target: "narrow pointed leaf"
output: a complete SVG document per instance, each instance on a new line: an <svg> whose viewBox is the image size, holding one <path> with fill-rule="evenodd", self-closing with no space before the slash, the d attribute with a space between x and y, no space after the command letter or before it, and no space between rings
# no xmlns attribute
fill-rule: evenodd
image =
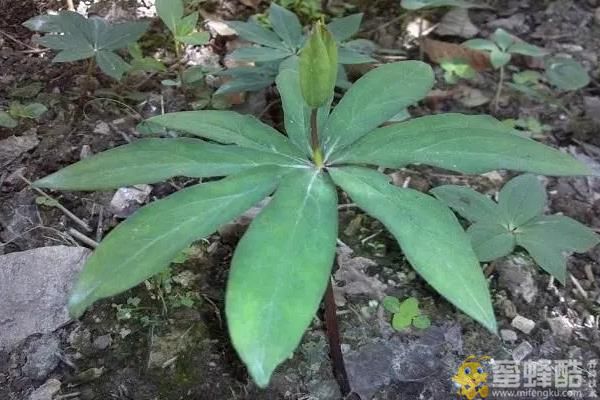
<svg viewBox="0 0 600 400"><path fill-rule="evenodd" d="M533 57L542 57L550 53L546 50L537 46L533 45L523 42L516 42L507 50L512 53L520 54Z"/></svg>
<svg viewBox="0 0 600 400"><path fill-rule="evenodd" d="M498 46L493 42L489 40L483 39L472 39L465 41L462 45L471 49L476 50L482 50L491 52L492 51L499 51Z"/></svg>
<svg viewBox="0 0 600 400"><path fill-rule="evenodd" d="M53 58L52 62L71 62L86 59L92 57L96 54L91 47L85 47L81 48L62 50Z"/></svg>
<svg viewBox="0 0 600 400"><path fill-rule="evenodd" d="M208 32L193 32L185 36L177 36L176 39L180 42L189 45L203 45L209 42L210 36Z"/></svg>
<svg viewBox="0 0 600 400"><path fill-rule="evenodd" d="M289 50L283 49L277 49L266 47L243 47L245 48L240 48L231 53L232 59L259 62L265 62L279 60L286 58L291 56L292 54Z"/></svg>
<svg viewBox="0 0 600 400"><path fill-rule="evenodd" d="M506 125L488 116L480 115L443 114L422 117L375 130L332 158L332 163L350 162L371 164L394 168L416 163L421 163L469 174L476 174L498 169L509 169L556 176L571 175L588 175L592 173L586 165L568 155L530 139L517 135Z"/></svg>
<svg viewBox="0 0 600 400"><path fill-rule="evenodd" d="M327 28L338 42L342 42L348 40L353 36L358 33L363 16L362 12L344 17L333 19L327 26Z"/></svg>
<svg viewBox="0 0 600 400"><path fill-rule="evenodd" d="M115 53L111 51L102 50L96 53L96 60L100 69L106 74L115 79L120 80L125 73L131 69L131 66L123 60L120 56Z"/></svg>
<svg viewBox="0 0 600 400"><path fill-rule="evenodd" d="M541 216L531 221L518 229L517 240L518 245L524 247L534 259L539 266L555 277L564 284L566 280L566 264L564 253L588 251L599 243L599 236L590 229L578 222L568 217L560 215L552 215L550 216Z"/></svg>
<svg viewBox="0 0 600 400"><path fill-rule="evenodd" d="M488 197L470 188L456 185L444 185L432 189L431 193L437 198L465 218L471 222L476 222L484 220L492 220L496 218L501 221L501 213L496 203Z"/></svg>
<svg viewBox="0 0 600 400"><path fill-rule="evenodd" d="M482 221L471 225L467 231L470 237L473 248L480 261L490 261L507 255L513 252L516 243L514 234L507 229L507 227L491 221Z"/></svg>
<svg viewBox="0 0 600 400"><path fill-rule="evenodd" d="M405 255L413 267L429 284L458 308L479 322L492 332L496 332L496 323L487 284L469 239L452 212L436 199L414 190L396 187L390 184L386 176L375 171L359 167L330 168L331 175L335 182L345 190L356 204L372 216L382 222L398 241Z"/></svg>
<svg viewBox="0 0 600 400"><path fill-rule="evenodd" d="M272 31L266 29L254 22L226 21L227 25L237 32L237 33L242 39L269 47L281 49L287 48L280 38Z"/></svg>
<svg viewBox="0 0 600 400"><path fill-rule="evenodd" d="M302 153L281 133L251 116L229 111L190 111L166 114L150 118L148 121L166 128L180 131L226 144L234 143L246 147L262 150L267 150L293 157L302 157Z"/></svg>
<svg viewBox="0 0 600 400"><path fill-rule="evenodd" d="M536 176L530 174L526 174L514 178L504 185L498 196L498 207L502 210L509 216L509 221L512 227L517 227L542 214L546 204L546 193L543 186Z"/></svg>
<svg viewBox="0 0 600 400"><path fill-rule="evenodd" d="M149 22L139 21L134 22L130 22L108 25L106 30L99 36L97 46L98 44L98 49L109 50L115 50L127 47L131 43L136 42L147 30L149 26Z"/></svg>
<svg viewBox="0 0 600 400"><path fill-rule="evenodd" d="M156 0L156 6L157 14L174 35L177 31L177 26L180 21L183 17L184 13L184 6L182 0Z"/></svg>
<svg viewBox="0 0 600 400"><path fill-rule="evenodd" d="M235 146L227 146L207 143L196 139L181 138L177 139L144 139L100 153L71 165L34 183L38 187L67 190L93 190L110 189L139 184L160 182L175 176L204 177L224 176L262 165L276 165L283 166L290 165L289 159L273 153Z"/></svg>
<svg viewBox="0 0 600 400"><path fill-rule="evenodd" d="M338 57L338 62L345 65L358 64L373 63L377 61L369 56L347 47L343 46L339 48Z"/></svg>
<svg viewBox="0 0 600 400"><path fill-rule="evenodd" d="M196 240L212 233L221 225L234 219L273 191L278 181L279 168L261 167L215 182L199 184L176 193L162 200L156 201L141 209L110 232L97 248L88 260L71 293L69 308L71 315L78 317L92 304L99 299L115 295L136 285L167 267L180 251Z"/></svg>
<svg viewBox="0 0 600 400"><path fill-rule="evenodd" d="M257 385L264 388L268 383L274 369L292 354L315 315L324 293L330 274L334 257L337 234L337 199L335 189L326 176L316 171L312 170L288 175L275 194L273 199L251 224L247 232L238 245L233 258L226 295L226 312L229 330L233 344Z"/></svg>
<svg viewBox="0 0 600 400"><path fill-rule="evenodd" d="M371 71L358 80L348 91L331 114L325 125L322 136L322 141L327 155L353 142L388 120L410 105L425 97L433 84L433 73L430 66L419 61L404 61L384 65Z"/></svg>
<svg viewBox="0 0 600 400"><path fill-rule="evenodd" d="M177 24L176 29L175 36L186 36L192 33L195 29L197 25L199 15L196 11L182 18Z"/></svg>
<svg viewBox="0 0 600 400"><path fill-rule="evenodd" d="M298 18L294 13L272 2L269 11L269 19L276 34L291 48L297 48L301 45L302 39L302 27Z"/></svg>

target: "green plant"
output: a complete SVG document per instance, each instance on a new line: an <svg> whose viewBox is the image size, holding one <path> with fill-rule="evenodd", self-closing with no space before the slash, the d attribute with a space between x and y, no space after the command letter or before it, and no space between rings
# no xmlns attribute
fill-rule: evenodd
<svg viewBox="0 0 600 400"><path fill-rule="evenodd" d="M167 69L165 65L157 59L153 57L144 56L141 48L137 42L129 45L128 48L129 53L132 58L131 63L131 67L130 72L135 72L139 71L146 72L165 72Z"/></svg>
<svg viewBox="0 0 600 400"><path fill-rule="evenodd" d="M418 10L424 8L447 7L470 8L488 8L488 6L468 1L462 0L402 0L401 3L402 7L408 10Z"/></svg>
<svg viewBox="0 0 600 400"><path fill-rule="evenodd" d="M319 20L326 17L321 8L321 0L275 0L276 3L298 15L302 20L311 22Z"/></svg>
<svg viewBox="0 0 600 400"><path fill-rule="evenodd" d="M470 49L485 51L489 53L492 66L500 71L500 75L494 102L494 106L497 111L504 80L505 71L505 67L510 61L513 54L519 54L534 57L542 57L548 54L546 50L519 40L499 27L491 36L491 40L483 39L470 39L462 44Z"/></svg>
<svg viewBox="0 0 600 400"><path fill-rule="evenodd" d="M566 260L563 253L568 252L585 252L599 243L599 236L577 221L562 215L543 215L547 200L544 187L534 175L526 174L514 178L504 185L498 196L498 204L489 198L469 188L451 185L437 187L431 191L434 195L472 223L468 230L474 250L481 261L490 261L507 255L513 252L516 246L522 247L531 255L538 265L564 284L567 276Z"/></svg>
<svg viewBox="0 0 600 400"><path fill-rule="evenodd" d="M507 119L502 121L509 127L517 129L532 137L543 137L544 132L551 130L551 126L541 123L538 119L534 117L529 116L516 119Z"/></svg>
<svg viewBox="0 0 600 400"><path fill-rule="evenodd" d="M397 168L413 164L426 164L454 171L472 174L505 168L556 175L584 175L592 173L584 164L565 154L519 135L492 117L455 114L427 116L377 128L391 118L426 96L435 82L431 66L418 61L406 61L382 65L362 76L331 111L330 103L333 93L320 92L309 107L302 93L317 89L302 81L311 75L290 66L277 76L277 87L282 99L286 136L252 117L228 111L197 111L166 114L149 119L153 124L198 138L145 139L95 155L35 182L35 186L64 190L89 190L117 188L126 185L157 182L174 176L205 177L232 176L197 184L146 206L111 231L90 257L71 293L68 309L77 318L95 301L123 292L164 269L190 243L211 233L272 193L273 198L252 223L236 247L231 266L225 299L225 309L232 343L258 386L266 387L274 369L292 354L313 318L330 279L338 228L336 185L342 188L358 206L383 223L397 240L413 268L442 296L494 333L497 328L487 283L469 239L454 214L439 200L418 191L391 185L389 177L366 165ZM319 64L326 72L333 67L329 46L324 46L314 57L329 60L303 63L301 69ZM328 80L320 83L330 88Z"/></svg>
<svg viewBox="0 0 600 400"><path fill-rule="evenodd" d="M95 62L103 72L118 81L131 67L114 51L124 48L138 40L148 28L148 22L130 22L115 24L110 24L100 17L94 17L86 18L76 12L68 11L62 11L56 15L46 15L34 17L22 24L30 30L48 33L44 36L36 40L38 44L59 51L52 62L71 62L80 60L89 59L88 77L93 70Z"/></svg>
<svg viewBox="0 0 600 400"><path fill-rule="evenodd" d="M256 67L238 67L225 70L220 74L230 76L232 80L222 85L217 92L219 94L259 90L272 84L280 71L294 64L302 46L306 40L301 23L295 14L275 3L271 3L269 10L269 18L273 31L262 26L256 21L251 19L247 22L235 21L228 21L227 24L236 31L240 38L256 44L258 46L246 47L235 50L231 55L234 60L254 63ZM358 64L376 62L370 55L375 51L374 43L364 39L348 40L358 32L362 19L363 14L354 14L349 16L332 20L326 27L332 33L339 46L338 53L338 63L343 64ZM344 87L347 81L342 80L337 84ZM343 78L346 74L338 73L338 79Z"/></svg>
<svg viewBox="0 0 600 400"><path fill-rule="evenodd" d="M440 63L441 68L444 70L444 77L445 81L449 84L453 84L457 83L459 79L473 79L476 75L476 71L471 67L469 63L462 59L453 59L451 60L445 60Z"/></svg>
<svg viewBox="0 0 600 400"><path fill-rule="evenodd" d="M387 296L383 299L382 304L385 309L393 314L392 321L392 327L396 330L401 331L413 326L418 329L427 329L431 324L430 318L421 313L417 299L413 297L410 297L400 302L398 298L393 296Z"/></svg>
<svg viewBox="0 0 600 400"><path fill-rule="evenodd" d="M590 83L590 78L584 68L579 63L572 59L563 57L549 57L544 60L545 74L549 82L561 90L571 91L580 89L586 86Z"/></svg>
<svg viewBox="0 0 600 400"><path fill-rule="evenodd" d="M17 101L15 101L10 103L9 107L7 111L0 111L0 127L13 128L17 127L19 119L37 119L47 111L47 107L40 103L32 103L24 105Z"/></svg>
<svg viewBox="0 0 600 400"><path fill-rule="evenodd" d="M179 78L177 81L167 80L166 84L170 86L180 86L190 82L185 81L183 65L181 60L183 47L186 45L202 45L208 43L210 36L207 32L197 30L199 16L198 12L194 12L184 17L184 5L183 0L156 0L156 9L158 15L173 35L174 47L177 61L175 62L179 63Z"/></svg>

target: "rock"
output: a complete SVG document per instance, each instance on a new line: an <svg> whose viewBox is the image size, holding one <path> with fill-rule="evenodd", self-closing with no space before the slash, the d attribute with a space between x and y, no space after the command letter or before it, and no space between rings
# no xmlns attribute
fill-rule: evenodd
<svg viewBox="0 0 600 400"><path fill-rule="evenodd" d="M527 341L523 341L520 345L515 348L512 353L512 357L514 361L519 362L523 361L525 358L531 354L533 350L533 346L528 342Z"/></svg>
<svg viewBox="0 0 600 400"><path fill-rule="evenodd" d="M379 299L385 297L385 290L388 286L375 277L372 277L366 274L365 269L368 267L377 265L373 260L363 257L352 257L351 249L343 248L339 248L337 260L339 268L334 275L336 281L345 283L341 286L334 286L334 290L347 295L367 295L372 298Z"/></svg>
<svg viewBox="0 0 600 400"><path fill-rule="evenodd" d="M501 329L500 331L500 335L503 341L508 342L516 342L518 338L516 332L512 330L508 329Z"/></svg>
<svg viewBox="0 0 600 400"><path fill-rule="evenodd" d="M536 267L527 259L521 256L513 255L499 259L493 262L494 267L499 275L499 284L507 288L508 292L512 294L521 296L527 303L531 303L537 294L538 290L534 280L532 274Z"/></svg>
<svg viewBox="0 0 600 400"><path fill-rule="evenodd" d="M467 39L471 38L478 34L479 30L471 21L469 17L468 10L463 8L455 8L445 14L435 30L436 33L442 36L456 36Z"/></svg>
<svg viewBox="0 0 600 400"><path fill-rule="evenodd" d="M214 35L225 36L233 36L237 34L237 32L229 27L228 25L223 22L215 20L209 20L206 22L206 26L210 32Z"/></svg>
<svg viewBox="0 0 600 400"><path fill-rule="evenodd" d="M28 398L28 400L52 400L55 394L58 393L61 387L61 382L55 379L50 379L47 381L33 392L31 394Z"/></svg>
<svg viewBox="0 0 600 400"><path fill-rule="evenodd" d="M342 398L340 391L339 385L335 379L324 379L321 377L311 380L307 385L308 393L309 391L311 398L322 400L337 400Z"/></svg>
<svg viewBox="0 0 600 400"><path fill-rule="evenodd" d="M515 14L507 18L503 18L490 21L487 25L491 28L501 28L511 32L523 33L528 31L528 27L525 22L526 22L526 18L524 14L518 13L520 14Z"/></svg>
<svg viewBox="0 0 600 400"><path fill-rule="evenodd" d="M600 25L600 7L599 7L595 9L594 16L594 22L598 25Z"/></svg>
<svg viewBox="0 0 600 400"><path fill-rule="evenodd" d="M112 338L110 334L106 334L108 335L103 335L96 338L93 342L93 346L98 350L104 350L108 348L112 343Z"/></svg>
<svg viewBox="0 0 600 400"><path fill-rule="evenodd" d="M0 141L0 169L4 169L9 164L16 159L23 153L33 149L40 143L34 130L32 133L19 136L11 136Z"/></svg>
<svg viewBox="0 0 600 400"><path fill-rule="evenodd" d="M560 316L558 317L546 319L551 329L553 334L561 339L565 340L569 339L572 334L573 330L573 325L566 316Z"/></svg>
<svg viewBox="0 0 600 400"><path fill-rule="evenodd" d="M22 373L29 378L36 380L41 380L45 378L57 367L60 360L59 356L60 352L60 341L52 335L45 335L31 341L28 345L25 351L27 355L27 360L22 369Z"/></svg>
<svg viewBox="0 0 600 400"><path fill-rule="evenodd" d="M20 341L36 333L48 333L55 330L70 320L67 309L68 296L76 275L81 270L90 250L82 247L50 246L0 256L0 348L4 347L9 349Z"/></svg>
<svg viewBox="0 0 600 400"><path fill-rule="evenodd" d="M116 216L120 218L125 218L131 215L147 201L152 190L151 185L142 184L140 185L136 185L132 187L127 187L119 188L113 197L110 203L110 211Z"/></svg>
<svg viewBox="0 0 600 400"><path fill-rule="evenodd" d="M529 334L534 328L536 324L534 321L524 317L520 315L516 315L518 316L515 316L511 323L511 326L526 334Z"/></svg>
<svg viewBox="0 0 600 400"><path fill-rule="evenodd" d="M105 135L109 135L111 133L111 129L107 122L99 121L94 128L93 133Z"/></svg>
<svg viewBox="0 0 600 400"><path fill-rule="evenodd" d="M600 123L600 97L590 96L584 96L584 104L585 112L586 116L597 123Z"/></svg>

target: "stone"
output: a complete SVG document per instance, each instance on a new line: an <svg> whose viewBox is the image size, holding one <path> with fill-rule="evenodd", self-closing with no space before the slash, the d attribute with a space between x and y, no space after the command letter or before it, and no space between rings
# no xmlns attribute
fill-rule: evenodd
<svg viewBox="0 0 600 400"><path fill-rule="evenodd" d="M109 348L112 343L112 338L110 334L106 334L108 335L103 335L98 337L94 339L93 344L94 348L98 349L99 350L104 350L108 348Z"/></svg>
<svg viewBox="0 0 600 400"><path fill-rule="evenodd" d="M512 255L500 259L493 262L493 266L499 275L499 284L507 289L510 294L517 296L521 296L527 303L531 303L537 295L538 291L532 272L537 268L530 260L524 257L516 255Z"/></svg>
<svg viewBox="0 0 600 400"><path fill-rule="evenodd" d="M501 329L500 331L500 335L503 341L508 342L516 342L518 338L517 334L515 331L508 329Z"/></svg>
<svg viewBox="0 0 600 400"><path fill-rule="evenodd" d="M524 317L520 315L516 315L518 316L515 316L511 323L511 326L526 334L529 334L534 328L536 324L534 321Z"/></svg>
<svg viewBox="0 0 600 400"><path fill-rule="evenodd" d="M442 19L435 30L436 33L442 36L455 36L467 39L471 38L478 34L479 30L472 22L469 17L468 10L463 8L454 8L443 16Z"/></svg>
<svg viewBox="0 0 600 400"><path fill-rule="evenodd" d="M52 400L55 394L59 392L61 387L61 382L56 379L50 379L41 386L32 392L28 398L28 400Z"/></svg>
<svg viewBox="0 0 600 400"><path fill-rule="evenodd" d="M600 97L592 96L584 96L583 101L584 99L584 104L585 112L586 116L595 122L600 124Z"/></svg>
<svg viewBox="0 0 600 400"><path fill-rule="evenodd" d="M595 9L594 16L594 22L598 25L600 25L600 7L599 7Z"/></svg>
<svg viewBox="0 0 600 400"><path fill-rule="evenodd" d="M527 341L523 341L520 345L515 348L512 353L512 357L514 361L519 362L523 361L525 358L531 354L533 350L533 346L528 342Z"/></svg>
<svg viewBox="0 0 600 400"><path fill-rule="evenodd" d="M23 153L33 149L39 144L39 140L34 131L33 133L20 136L11 136L0 141L0 169L4 169L9 164L16 159Z"/></svg>
<svg viewBox="0 0 600 400"><path fill-rule="evenodd" d="M54 335L45 335L31 341L28 345L25 351L27 355L27 360L22 369L23 374L28 377L35 380L40 380L44 379L57 367L60 360L59 356L60 352L60 341Z"/></svg>
<svg viewBox="0 0 600 400"><path fill-rule="evenodd" d="M525 14L518 13L506 18L497 19L492 21L487 24L490 28L501 28L506 30L510 32L522 33L527 32L528 28L526 24L526 19Z"/></svg>
<svg viewBox="0 0 600 400"><path fill-rule="evenodd" d="M107 122L99 121L94 128L93 133L105 135L109 135L111 133L111 129Z"/></svg>
<svg viewBox="0 0 600 400"><path fill-rule="evenodd" d="M150 185L143 184L139 185L136 185L132 187L127 187L119 188L113 197L110 203L110 210L116 217L125 218L131 215L147 201L152 190Z"/></svg>
<svg viewBox="0 0 600 400"><path fill-rule="evenodd" d="M81 270L90 251L84 247L50 246L0 256L0 348L4 347L9 350L20 341L36 333L50 333L71 320L67 308L68 296L76 276Z"/></svg>
<svg viewBox="0 0 600 400"><path fill-rule="evenodd" d="M561 339L565 340L569 339L572 334L573 330L573 325L566 316L561 316L547 319L549 325L553 334Z"/></svg>

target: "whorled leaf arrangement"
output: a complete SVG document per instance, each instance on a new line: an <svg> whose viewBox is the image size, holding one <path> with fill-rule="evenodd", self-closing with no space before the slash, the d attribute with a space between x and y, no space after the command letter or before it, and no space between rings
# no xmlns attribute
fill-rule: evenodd
<svg viewBox="0 0 600 400"><path fill-rule="evenodd" d="M169 130L182 131L197 138L145 139L85 159L34 183L39 187L66 190L110 189L128 185L158 182L175 176L202 177L232 176L192 186L152 203L112 230L90 257L73 290L69 305L72 315L76 317L97 300L125 291L165 268L190 243L208 235L274 192L272 200L252 223L234 252L226 295L226 312L231 340L257 385L266 387L274 369L292 354L315 314L326 287L334 258L338 226L336 184L349 194L353 201L370 215L380 220L398 241L406 257L419 274L446 299L494 333L496 324L487 283L468 237L452 211L439 200L421 192L392 185L387 176L368 166L401 167L418 162L464 173L479 173L501 168L555 175L590 175L587 166L565 154L519 135L492 117L455 114L426 116L383 127L379 126L424 97L432 87L434 74L427 64L417 61L404 61L381 66L358 79L332 111L327 104L313 115L323 159L316 162L311 158L311 111L302 97L297 67L280 73L277 83L284 107L286 136L254 118L227 111L181 112L154 117L148 120Z"/></svg>
<svg viewBox="0 0 600 400"><path fill-rule="evenodd" d="M504 185L498 196L498 203L470 188L452 185L439 186L431 191L435 196L472 223L468 230L475 251L481 261L490 261L507 255L513 252L516 246L523 247L541 267L564 284L566 280L567 271L564 253L573 252L585 252L599 243L599 237L590 229L578 222L563 215L543 215L546 204L546 193L541 183L535 176L527 174L516 177Z"/></svg>
<svg viewBox="0 0 600 400"><path fill-rule="evenodd" d="M71 62L85 59L94 58L101 70L106 74L118 80L132 67L114 51L124 48L138 40L148 28L149 23L140 21L115 24L110 24L100 17L94 17L86 18L75 12L62 10L59 14L38 16L29 19L23 25L33 31L48 33L36 41L46 47L59 51L52 62Z"/></svg>

